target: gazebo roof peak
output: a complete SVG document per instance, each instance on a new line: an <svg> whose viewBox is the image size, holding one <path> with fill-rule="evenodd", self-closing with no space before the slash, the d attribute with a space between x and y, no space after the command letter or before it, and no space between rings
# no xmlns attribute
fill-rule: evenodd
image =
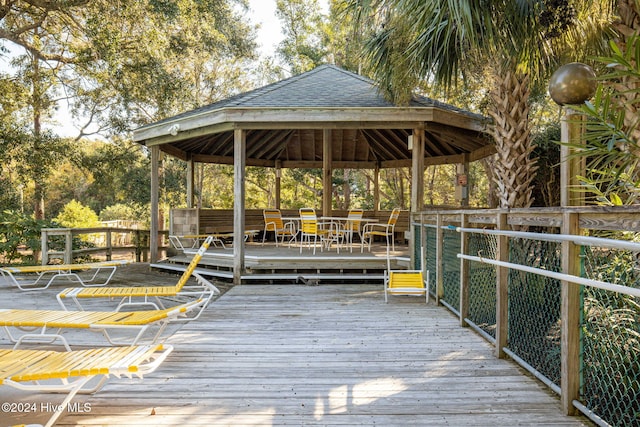
<svg viewBox="0 0 640 427"><path fill-rule="evenodd" d="M330 64L324 64L306 72L242 93L230 97L142 127L140 129L189 116L197 115L221 109L230 108L402 108L386 99L380 92L377 83L365 77ZM483 117L450 105L427 97L414 95L406 107L434 107L469 115L478 118Z"/></svg>
<svg viewBox="0 0 640 427"><path fill-rule="evenodd" d="M331 129L332 159L337 166L353 168L388 167L407 166L411 164L411 154L407 138L416 130L425 132L425 157L430 157L429 164L459 162L463 159L473 160L484 157L494 152L493 144L486 136L487 118L426 97L414 96L407 106L397 106L384 98L375 81L326 63L306 72L142 127L134 131L134 140L149 146L156 145L172 156L202 162L233 163L233 133L235 129L245 129L247 137L247 165L274 167L277 163L283 167L315 167L322 164L322 147L323 129Z"/></svg>

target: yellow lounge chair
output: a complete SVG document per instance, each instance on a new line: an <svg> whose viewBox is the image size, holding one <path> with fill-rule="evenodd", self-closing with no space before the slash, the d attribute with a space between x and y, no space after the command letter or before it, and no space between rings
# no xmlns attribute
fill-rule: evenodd
<svg viewBox="0 0 640 427"><path fill-rule="evenodd" d="M194 317L189 317L189 320L197 319L215 295L219 295L220 291L210 282L194 271L203 255L213 240L213 236L208 236L191 261L175 286L108 287L96 288L67 288L57 295L58 301L63 309L67 310L63 300L71 298L79 310L84 310L80 302L81 299L94 298L116 298L121 301L115 311L119 311L126 306L150 306L157 310L164 308L160 297L188 296L197 299L202 299L204 303ZM197 285L187 285L187 281L192 275L197 279Z"/></svg>
<svg viewBox="0 0 640 427"><path fill-rule="evenodd" d="M116 271L117 267L125 265L130 261L120 260L114 261L109 261L90 263L71 264L0 267L0 274L5 277L5 281L16 286L21 290L25 291L46 289L58 278L64 277L73 282L77 282L85 287L95 287L107 285ZM91 272L88 276L80 274L87 271ZM106 271L107 278L101 273Z"/></svg>
<svg viewBox="0 0 640 427"><path fill-rule="evenodd" d="M85 329L102 332L110 344L117 345L137 345L145 333L153 327L159 328L148 343L152 344L156 342L169 324L183 320L190 311L197 310L206 302L198 300L170 308L159 310L114 312L47 310L7 309L0 309L0 326L3 327L10 341L15 344L14 349L18 348L23 342L53 343L57 340L61 341L67 350L71 350L67 341L60 333L62 329ZM118 333L119 338L122 335L131 338L127 341L117 341L110 335L109 331ZM22 333L18 337L11 333L13 328L21 331L35 329L34 332ZM132 340L130 332L134 333Z"/></svg>
<svg viewBox="0 0 640 427"><path fill-rule="evenodd" d="M109 347L65 352L36 350L0 350L0 384L31 392L68 393L60 405L52 405L56 410L44 427L51 427L68 406L77 393L92 393L98 391L110 376L131 378L135 376L140 378L156 370L172 351L172 346L153 345L147 346ZM98 385L88 388L88 383L95 378L100 378Z"/></svg>

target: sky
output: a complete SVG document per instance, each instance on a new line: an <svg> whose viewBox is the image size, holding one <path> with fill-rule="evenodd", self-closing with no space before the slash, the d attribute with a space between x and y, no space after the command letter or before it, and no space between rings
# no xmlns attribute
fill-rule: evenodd
<svg viewBox="0 0 640 427"><path fill-rule="evenodd" d="M267 56L272 55L277 45L281 41L283 37L280 26L280 22L275 15L276 7L275 0L249 0L250 9L249 14L250 19L256 24L260 24L261 27L258 31L258 35L257 40L260 45L260 51L263 56Z"/></svg>

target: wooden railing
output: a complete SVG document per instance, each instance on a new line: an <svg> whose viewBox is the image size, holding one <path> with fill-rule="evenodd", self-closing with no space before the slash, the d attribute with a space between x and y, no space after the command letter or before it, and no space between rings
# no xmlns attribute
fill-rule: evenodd
<svg viewBox="0 0 640 427"><path fill-rule="evenodd" d="M559 394L565 413L572 414L579 410L596 421L619 425L640 421L640 403L629 389L620 389L627 381L634 384L640 383L640 372L634 377L618 369L634 359L636 364L631 371L637 370L640 351L638 340L630 342L625 334L640 334L637 323L611 325L617 317L640 318L637 302L640 295L640 244L632 241L640 230L640 206L609 208L552 208L507 210L455 210L426 211L412 215L413 266L424 266L435 279L431 289L436 299L459 317L461 326L473 328L494 345L497 358L510 356ZM586 237L615 231L616 239ZM611 352L603 359L597 359L604 349ZM635 408L629 406L628 401L635 401ZM599 336L599 331L606 331L607 336ZM421 260L417 254L426 254ZM613 401L620 395L620 402ZM532 330L539 332L535 337Z"/></svg>
<svg viewBox="0 0 640 427"><path fill-rule="evenodd" d="M170 229L172 233L178 235L198 234L221 233L233 231L233 209L208 209L186 208L171 209L171 222ZM264 230L263 209L246 209L245 214L245 230ZM409 215L407 211L402 211L395 228L397 234L402 234L409 229ZM364 217L376 219L382 223L386 223L392 211L364 211ZM281 212L284 217L290 217L299 216L299 209L282 209ZM333 216L347 217L348 210L333 210Z"/></svg>
<svg viewBox="0 0 640 427"><path fill-rule="evenodd" d="M131 253L136 262L144 262L148 260L150 230L105 227L97 228L42 228L41 233L42 265L49 264L51 260L56 258L61 259L64 264L72 264L76 258L89 255L103 257L107 260L111 260L114 254L118 253L122 254ZM168 231L161 231L162 238L159 250L165 250L168 246ZM74 249L74 240L83 242L82 247Z"/></svg>

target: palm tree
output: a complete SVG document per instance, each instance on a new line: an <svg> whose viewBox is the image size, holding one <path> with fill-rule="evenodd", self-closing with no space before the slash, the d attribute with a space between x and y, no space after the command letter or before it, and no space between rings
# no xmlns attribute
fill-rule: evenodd
<svg viewBox="0 0 640 427"><path fill-rule="evenodd" d="M349 0L351 9L360 23L372 20L379 23L380 29L367 45L368 55L376 78L394 101L401 103L407 101L412 90L420 80L427 79L446 90L465 78L465 74L481 68L489 67L493 78L490 94L491 102L488 113L494 122L492 127L497 150L493 165L494 176L500 208L530 207L532 202L532 184L537 162L530 156L534 148L530 137L529 100L532 88L536 90L546 85L549 76L561 63L584 58L590 49L594 52L603 47L602 38L611 23L610 2L555 0Z"/></svg>

